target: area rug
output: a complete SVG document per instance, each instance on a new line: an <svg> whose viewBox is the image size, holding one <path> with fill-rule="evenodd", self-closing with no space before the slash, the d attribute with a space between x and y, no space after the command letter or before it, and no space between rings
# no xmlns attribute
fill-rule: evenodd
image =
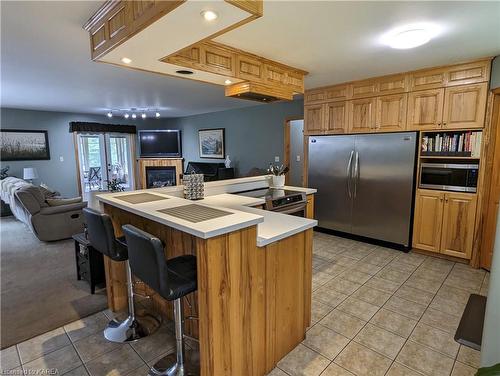
<svg viewBox="0 0 500 376"><path fill-rule="evenodd" d="M72 240L66 240L54 242L40 242L26 226L12 217L0 218L0 275L1 307L0 328L1 348L5 348L107 308L105 289L97 290L93 296L87 283L76 279L74 244Z"/></svg>

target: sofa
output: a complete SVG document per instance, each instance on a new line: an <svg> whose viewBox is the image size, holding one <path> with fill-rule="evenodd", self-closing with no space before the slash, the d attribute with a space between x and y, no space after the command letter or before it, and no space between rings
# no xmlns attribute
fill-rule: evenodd
<svg viewBox="0 0 500 376"><path fill-rule="evenodd" d="M75 234L83 232L84 228L82 210L88 204L78 199L67 200L48 196L46 189L34 185L26 182L24 180L11 177L2 180L0 184L0 195L2 200L9 205L14 216L20 221L28 225L37 238L42 241L55 241L70 238Z"/></svg>
<svg viewBox="0 0 500 376"><path fill-rule="evenodd" d="M189 162L187 166L185 174L189 174L193 173L200 174L204 174L204 182L212 181L228 179L234 178L234 168L225 168L225 163L196 162Z"/></svg>

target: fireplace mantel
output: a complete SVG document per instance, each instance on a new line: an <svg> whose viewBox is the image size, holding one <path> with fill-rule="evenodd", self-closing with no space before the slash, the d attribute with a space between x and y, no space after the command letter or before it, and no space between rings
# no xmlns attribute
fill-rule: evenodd
<svg viewBox="0 0 500 376"><path fill-rule="evenodd" d="M180 186L182 182L183 168L183 158L139 158L138 161L139 179L139 183L140 189L147 189L146 174L146 167L167 167L171 166L176 168L176 184Z"/></svg>

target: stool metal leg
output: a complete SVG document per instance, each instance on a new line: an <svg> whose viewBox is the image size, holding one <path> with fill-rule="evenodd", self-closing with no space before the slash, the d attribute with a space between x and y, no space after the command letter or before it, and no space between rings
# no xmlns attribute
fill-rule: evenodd
<svg viewBox="0 0 500 376"><path fill-rule="evenodd" d="M148 374L150 376L199 376L199 361L193 353L189 352L185 352L183 336L183 325L181 300L180 298L173 301L174 309L175 332L176 340L176 352L169 354L157 362L150 370Z"/></svg>
<svg viewBox="0 0 500 376"><path fill-rule="evenodd" d="M147 329L140 324L135 315L133 281L128 259L126 262L128 305L128 317L122 321L115 320L110 321L107 327L104 331L104 336L108 341L120 343L133 342L153 333L161 324L156 318L149 320L155 322L152 327Z"/></svg>

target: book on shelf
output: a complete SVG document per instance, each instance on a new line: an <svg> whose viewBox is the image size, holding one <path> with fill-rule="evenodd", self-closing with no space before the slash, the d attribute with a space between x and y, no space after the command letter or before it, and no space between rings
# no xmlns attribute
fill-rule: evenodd
<svg viewBox="0 0 500 376"><path fill-rule="evenodd" d="M482 133L481 131L462 131L460 132L450 132L427 134L422 137L421 144L421 156L449 156L480 158Z"/></svg>

